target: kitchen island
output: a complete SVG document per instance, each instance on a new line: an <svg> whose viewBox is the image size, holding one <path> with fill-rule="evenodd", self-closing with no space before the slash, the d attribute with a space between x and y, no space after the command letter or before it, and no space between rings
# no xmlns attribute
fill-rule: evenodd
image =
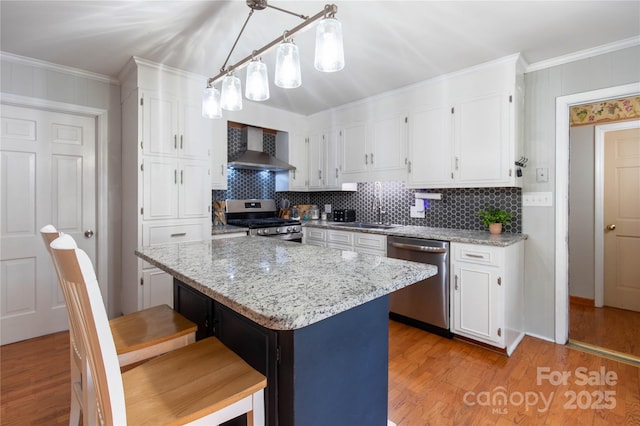
<svg viewBox="0 0 640 426"><path fill-rule="evenodd" d="M436 266L311 246L264 237L235 238L140 248L136 255L174 276L174 308L197 323L199 338L214 335L267 377L266 416L268 425L387 425L388 352L388 294L436 274Z"/></svg>

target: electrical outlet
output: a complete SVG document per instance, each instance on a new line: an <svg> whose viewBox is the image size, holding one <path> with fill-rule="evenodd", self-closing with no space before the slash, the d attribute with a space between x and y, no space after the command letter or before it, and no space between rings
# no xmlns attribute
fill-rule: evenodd
<svg viewBox="0 0 640 426"><path fill-rule="evenodd" d="M522 206L553 206L553 196L552 192L524 192L522 195Z"/></svg>

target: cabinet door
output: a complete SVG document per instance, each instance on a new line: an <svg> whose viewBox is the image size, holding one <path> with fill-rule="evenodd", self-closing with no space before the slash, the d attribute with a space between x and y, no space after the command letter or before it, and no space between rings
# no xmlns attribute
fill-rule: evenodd
<svg viewBox="0 0 640 426"><path fill-rule="evenodd" d="M308 152L309 146L307 138L301 138L299 139L294 139L289 148L289 163L296 167L296 169L289 172L289 190L298 190L307 191L309 183Z"/></svg>
<svg viewBox="0 0 640 426"><path fill-rule="evenodd" d="M407 150L407 118L405 114L375 120L372 131L369 156L370 169L375 173L376 178L384 179L388 177L383 174L379 172L397 171L405 171L405 162L407 159L406 148Z"/></svg>
<svg viewBox="0 0 640 426"><path fill-rule="evenodd" d="M174 280L174 304L174 309L179 313L191 321L197 324L196 340L198 340L214 335L214 300L177 280Z"/></svg>
<svg viewBox="0 0 640 426"><path fill-rule="evenodd" d="M460 262L454 265L453 300L454 313L453 324L453 332L483 341L504 348L504 336L502 320L504 307L499 278L499 269Z"/></svg>
<svg viewBox="0 0 640 426"><path fill-rule="evenodd" d="M155 268L143 271L143 297L142 304L143 308L147 308L163 304L166 304L173 307L173 277L167 273Z"/></svg>
<svg viewBox="0 0 640 426"><path fill-rule="evenodd" d="M502 183L508 185L512 167L509 161L510 156L509 143L509 127L508 123L509 113L509 106L508 95L501 93L467 100L454 105L454 113L455 167L456 183L460 186L495 186Z"/></svg>
<svg viewBox="0 0 640 426"><path fill-rule="evenodd" d="M325 139L323 134L313 134L307 138L308 151L309 177L309 189L315 190L324 189L325 185L326 170L325 165Z"/></svg>
<svg viewBox="0 0 640 426"><path fill-rule="evenodd" d="M341 129L339 134L340 138L341 159L343 180L348 181L353 178L356 181L366 178L366 174L370 159L367 147L367 127L365 123L353 123Z"/></svg>
<svg viewBox="0 0 640 426"><path fill-rule="evenodd" d="M325 189L340 189L341 182L340 175L340 166L338 148L338 140L335 130L326 130L322 133L325 140L325 147L326 159L325 164L326 170L325 185Z"/></svg>
<svg viewBox="0 0 640 426"><path fill-rule="evenodd" d="M193 159L208 160L211 152L211 146L213 142L213 120L202 117L201 110L201 105L187 102L180 102L180 108L181 112L180 117L180 128L178 145L180 157Z"/></svg>
<svg viewBox="0 0 640 426"><path fill-rule="evenodd" d="M213 122L213 132L211 141L211 175L212 189L221 190L227 190L227 144L228 146L226 127L228 122L212 120Z"/></svg>
<svg viewBox="0 0 640 426"><path fill-rule="evenodd" d="M145 220L162 219L168 219L177 217L178 211L177 197L178 185L178 167L176 158L154 157L144 157L143 162L143 216Z"/></svg>
<svg viewBox="0 0 640 426"><path fill-rule="evenodd" d="M178 209L179 217L184 218L203 217L207 217L210 211L211 197L209 174L209 163L197 160L180 160L179 165L178 188L179 186Z"/></svg>
<svg viewBox="0 0 640 426"><path fill-rule="evenodd" d="M162 155L174 155L177 153L178 141L178 112L177 101L173 98L159 93L151 92L143 92L143 103L142 107L143 113L143 151L145 154Z"/></svg>
<svg viewBox="0 0 640 426"><path fill-rule="evenodd" d="M422 188L448 186L453 182L452 167L453 150L450 132L451 122L451 114L448 107L444 106L415 111L411 115L409 121L409 140L408 187Z"/></svg>

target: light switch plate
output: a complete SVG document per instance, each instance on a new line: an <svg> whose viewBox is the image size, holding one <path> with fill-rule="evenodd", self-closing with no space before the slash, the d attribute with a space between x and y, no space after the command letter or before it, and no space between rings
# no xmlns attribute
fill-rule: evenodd
<svg viewBox="0 0 640 426"><path fill-rule="evenodd" d="M543 183L548 182L549 178L549 169L547 168L537 168L536 171L536 182L539 183Z"/></svg>
<svg viewBox="0 0 640 426"><path fill-rule="evenodd" d="M522 206L553 206L553 196L552 192L524 192L522 196Z"/></svg>

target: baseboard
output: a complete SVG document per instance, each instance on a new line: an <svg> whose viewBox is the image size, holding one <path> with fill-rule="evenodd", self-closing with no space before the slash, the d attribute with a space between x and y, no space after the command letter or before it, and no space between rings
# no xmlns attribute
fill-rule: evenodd
<svg viewBox="0 0 640 426"><path fill-rule="evenodd" d="M591 299L574 296L569 296L569 300L570 304L582 305L583 306L595 307L595 304L594 299Z"/></svg>

